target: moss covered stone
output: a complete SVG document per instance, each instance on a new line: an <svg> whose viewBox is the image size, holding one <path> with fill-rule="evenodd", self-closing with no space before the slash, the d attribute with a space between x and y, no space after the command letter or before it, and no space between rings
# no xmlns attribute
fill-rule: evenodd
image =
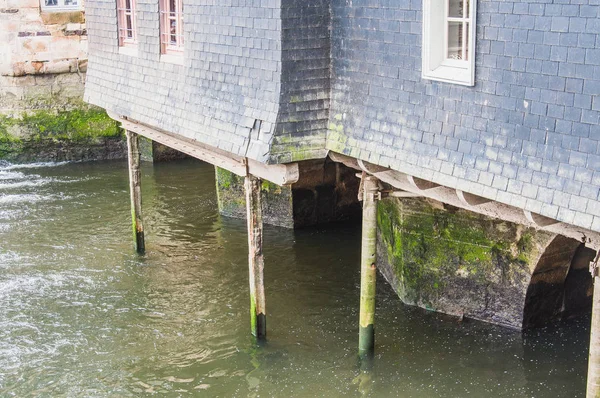
<svg viewBox="0 0 600 398"><path fill-rule="evenodd" d="M378 245L380 269L405 303L437 311L484 320L517 328L521 327L524 301L531 275L542 252L554 235L470 212L421 199L400 200L391 198L380 202L378 212L379 241Z"/></svg>
<svg viewBox="0 0 600 398"><path fill-rule="evenodd" d="M0 159L15 161L72 160L82 160L98 158L121 158L125 156L123 135L116 122L109 117L103 109L82 104L80 106L62 110L35 109L24 112L17 116L0 115Z"/></svg>

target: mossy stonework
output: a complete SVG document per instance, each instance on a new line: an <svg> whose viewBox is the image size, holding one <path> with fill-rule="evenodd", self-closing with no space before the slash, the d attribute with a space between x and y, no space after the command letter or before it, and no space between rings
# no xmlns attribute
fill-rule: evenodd
<svg viewBox="0 0 600 398"><path fill-rule="evenodd" d="M115 122L107 116L104 110L81 103L80 107L72 107L62 110L36 109L25 111L17 115L0 115L0 159L17 162L79 160L106 159L124 158L126 154L126 147L122 133Z"/></svg>
<svg viewBox="0 0 600 398"><path fill-rule="evenodd" d="M546 249L557 235L488 217L423 199L401 199L389 198L379 202L378 215L378 257L379 269L405 303L436 311L490 322L518 329L523 327L523 316L528 288L537 265ZM565 255L549 266L557 269L568 268L577 244L560 246Z"/></svg>
<svg viewBox="0 0 600 398"><path fill-rule="evenodd" d="M357 198L358 193L359 179L354 176L355 171L338 164L322 161L299 161L299 181L291 186L279 186L264 179L261 184L263 219L264 223L288 228L296 228L360 218L361 208ZM220 168L216 168L216 179L219 210L222 215L244 219L246 216L246 211L243 185L244 179Z"/></svg>
<svg viewBox="0 0 600 398"><path fill-rule="evenodd" d="M274 225L289 228L293 228L292 194L290 187L281 187L267 181L263 180L261 184L261 194L262 214L263 222L270 225ZM221 168L215 167L218 203L220 213L229 217L244 219L246 218L246 210L244 186L244 177L241 177Z"/></svg>

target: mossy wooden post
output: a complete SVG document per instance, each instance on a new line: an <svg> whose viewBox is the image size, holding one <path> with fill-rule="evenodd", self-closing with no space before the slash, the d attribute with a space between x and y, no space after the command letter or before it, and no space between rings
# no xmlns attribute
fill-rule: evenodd
<svg viewBox="0 0 600 398"><path fill-rule="evenodd" d="M591 331L589 350L588 370L587 379L587 398L600 398L600 277L598 272L597 259L592 265L590 269L594 281L593 304L592 310Z"/></svg>
<svg viewBox="0 0 600 398"><path fill-rule="evenodd" d="M132 226L135 249L138 253L143 254L145 250L144 232L142 218L141 182L140 160L139 139L138 135L130 131L126 131L128 150L129 178L130 184L131 211L132 219Z"/></svg>
<svg viewBox="0 0 600 398"><path fill-rule="evenodd" d="M363 176L363 209L362 232L361 261L361 283L360 306L359 352L360 357L367 357L373 354L374 350L374 326L375 304L376 280L376 247L377 225L377 203L379 199L379 189L378 178L371 176Z"/></svg>
<svg viewBox="0 0 600 398"><path fill-rule="evenodd" d="M251 330L253 335L260 339L266 339L266 315L264 285L264 261L262 248L263 230L261 199L261 180L255 177L250 175L245 178L245 191L247 215L249 257L250 312L251 318Z"/></svg>

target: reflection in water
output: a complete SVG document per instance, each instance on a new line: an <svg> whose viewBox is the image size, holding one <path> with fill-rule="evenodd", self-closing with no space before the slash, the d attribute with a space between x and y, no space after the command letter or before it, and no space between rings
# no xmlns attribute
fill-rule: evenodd
<svg viewBox="0 0 600 398"><path fill-rule="evenodd" d="M0 165L0 396L138 396L152 393L169 396L384 397L572 397L584 395L589 318L523 334L476 322L464 322L401 305L383 280L378 281L376 356L366 369L357 360L359 273L359 229L355 224L294 231L270 227L265 228L266 289L270 341L259 347L249 333L246 231L245 222L217 216L213 167L191 161L143 166L143 202L147 239L147 255L141 258L134 254L131 243L127 173L125 162L42 164L27 167Z"/></svg>

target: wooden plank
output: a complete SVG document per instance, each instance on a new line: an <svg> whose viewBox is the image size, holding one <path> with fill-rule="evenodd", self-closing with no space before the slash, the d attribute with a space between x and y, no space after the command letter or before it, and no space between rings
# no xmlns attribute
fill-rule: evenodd
<svg viewBox="0 0 600 398"><path fill-rule="evenodd" d="M288 185L297 182L299 178L299 169L297 163L269 165L216 148L185 137L158 130L142 124L125 119L108 111L109 116L120 123L125 130L134 132L145 137L191 156L229 171L237 175L242 176L250 174L269 181L278 185Z"/></svg>

